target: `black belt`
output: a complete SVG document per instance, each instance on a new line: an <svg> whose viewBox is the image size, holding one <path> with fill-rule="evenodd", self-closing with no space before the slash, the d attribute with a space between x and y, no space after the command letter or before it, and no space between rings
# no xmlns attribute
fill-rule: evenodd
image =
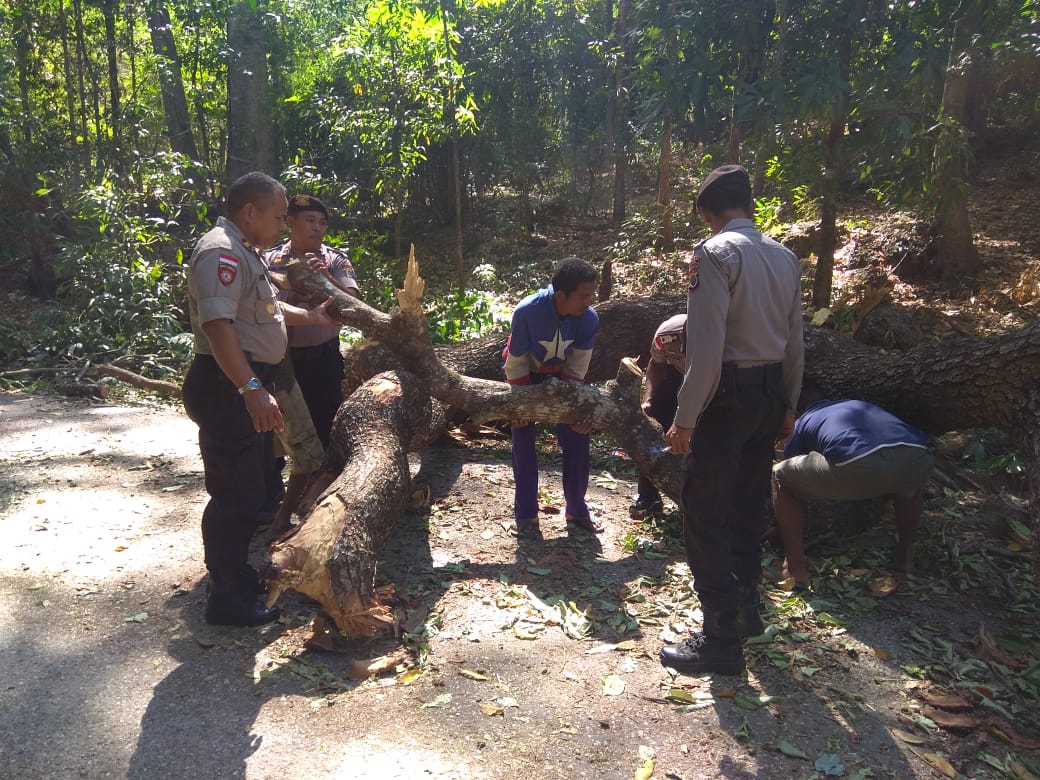
<svg viewBox="0 0 1040 780"><path fill-rule="evenodd" d="M734 363L723 363L722 368L724 372L731 372L737 384L747 386L765 385L768 379L779 376L782 378L783 364L778 362L753 366L741 367Z"/></svg>
<svg viewBox="0 0 1040 780"><path fill-rule="evenodd" d="M294 357L307 358L316 357L327 351L339 351L339 340L337 335L337 337L317 345L307 346L292 346L290 349Z"/></svg>
<svg viewBox="0 0 1040 780"><path fill-rule="evenodd" d="M250 352L244 352L246 358L250 366L257 378L266 385L272 383L276 377L279 366L252 360ZM219 367L215 357L209 354L197 353L196 359L212 363L215 366Z"/></svg>

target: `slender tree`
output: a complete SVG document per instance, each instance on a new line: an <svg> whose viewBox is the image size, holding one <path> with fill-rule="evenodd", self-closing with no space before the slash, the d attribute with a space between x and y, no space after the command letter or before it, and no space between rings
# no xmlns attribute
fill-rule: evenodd
<svg viewBox="0 0 1040 780"><path fill-rule="evenodd" d="M980 57L978 36L984 5L983 0L963 0L954 23L936 138L934 154L934 184L937 200L933 229L936 236L936 254L942 280L950 288L973 285L981 266L981 260L975 247L968 207L968 172L970 155L970 140L966 135L973 107L969 103Z"/></svg>
<svg viewBox="0 0 1040 780"><path fill-rule="evenodd" d="M148 9L148 22L156 64L170 146L173 151L194 160L198 157L184 90L180 60L173 34L171 18L166 4L160 0L151 0Z"/></svg>
<svg viewBox="0 0 1040 780"><path fill-rule="evenodd" d="M273 162L267 82L268 78L265 35L262 19L263 7L248 0L231 4L227 25L228 69L228 140L226 179L232 181L250 170L271 171Z"/></svg>

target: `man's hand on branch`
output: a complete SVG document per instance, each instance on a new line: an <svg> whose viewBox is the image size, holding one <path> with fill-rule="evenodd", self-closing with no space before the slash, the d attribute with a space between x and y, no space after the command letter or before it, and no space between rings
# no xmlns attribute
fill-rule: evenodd
<svg viewBox="0 0 1040 780"><path fill-rule="evenodd" d="M334 299L330 296L320 305L312 309L308 310L308 317L313 321L308 324L327 326L339 326L342 324L330 315L328 311L329 306L333 303Z"/></svg>
<svg viewBox="0 0 1040 780"><path fill-rule="evenodd" d="M665 439L673 454L688 454L691 450L691 442L694 428L686 428L673 423L665 434Z"/></svg>
<svg viewBox="0 0 1040 780"><path fill-rule="evenodd" d="M322 275L331 280L331 276L329 272L329 264L323 256L313 253L307 253L304 258L309 269L313 272Z"/></svg>

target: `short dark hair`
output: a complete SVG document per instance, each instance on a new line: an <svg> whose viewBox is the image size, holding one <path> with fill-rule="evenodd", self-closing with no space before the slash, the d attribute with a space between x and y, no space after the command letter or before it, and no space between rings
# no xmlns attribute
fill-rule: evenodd
<svg viewBox="0 0 1040 780"><path fill-rule="evenodd" d="M591 264L584 260L574 256L570 256L559 261L554 270L551 280L554 290L568 294L574 292L580 284L590 282L595 283L598 278L598 272Z"/></svg>
<svg viewBox="0 0 1040 780"><path fill-rule="evenodd" d="M229 188L227 194L227 213L229 217L233 217L243 209L249 203L257 204L268 201L274 197L275 193L286 194L286 188L277 180L265 173L258 171L252 171L238 178Z"/></svg>

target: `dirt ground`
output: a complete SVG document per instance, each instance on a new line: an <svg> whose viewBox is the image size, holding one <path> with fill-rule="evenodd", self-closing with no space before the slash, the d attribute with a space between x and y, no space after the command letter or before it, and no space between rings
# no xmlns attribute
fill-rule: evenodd
<svg viewBox="0 0 1040 780"><path fill-rule="evenodd" d="M193 424L177 409L141 400L121 405L3 393L0 400L0 666L0 778L518 778L741 778L1011 776L1011 762L1036 768L1037 655L1036 592L1023 560L989 524L995 516L981 495L939 488L930 501L918 575L896 584L885 570L890 528L839 534L846 547L810 549L819 562L815 593L798 596L776 587L766 593L771 631L750 647L747 677L675 678L656 661L660 645L695 625L698 615L674 534L627 519L635 478L630 462L597 443L590 495L608 524L601 537L568 536L558 515L544 514L545 543L521 546L508 532L512 488L506 439L446 440L414 460L415 477L433 488L430 513L406 515L387 549L379 579L395 586L396 634L357 644L346 655L303 647L314 604L289 593L281 622L258 629L222 629L203 623L204 580L198 524L205 498ZM936 679L963 696L969 726L944 730L927 704L938 695ZM547 508L559 502L559 463L545 454L542 485ZM948 559L949 543L978 546L982 555L965 553L954 577ZM389 658L388 672L357 675L358 662ZM1014 641L979 642L979 626L1000 637L1010 625Z"/></svg>
<svg viewBox="0 0 1040 780"><path fill-rule="evenodd" d="M679 544L675 508L658 524L638 524L626 515L636 477L630 462L595 437L591 499L607 523L605 534L568 536L559 514L543 514L544 544L519 544L509 533L512 488L507 439L447 439L413 458L414 477L432 488L429 512L404 516L382 559L379 580L394 587L395 631L337 654L305 645L315 605L288 593L280 622L260 629L213 628L202 620L205 582L198 525L205 499L194 425L177 408L134 397L111 403L7 392L0 397L0 778L404 779L627 778L1040 778L1040 589L1030 571L1023 482L1001 437L948 437L928 499L914 576L895 579L887 567L893 537L890 521L873 522L882 507L829 509L808 537L815 590L793 594L781 585L765 590L768 633L749 644L746 677L675 678L657 662L658 648L696 626L700 618ZM1040 293L1040 232L1035 227L1040 188L1022 176L1020 159L994 151L980 176L972 216L985 266L984 286L973 296L945 297L935 287L897 283L892 297L927 334L984 333L1033 322ZM845 255L888 264L908 234L896 216L843 236ZM624 293L648 293L669 285L669 265L642 261L614 269ZM542 456L545 507L559 507L559 462L549 446ZM258 563L268 540L259 534L253 552Z"/></svg>

